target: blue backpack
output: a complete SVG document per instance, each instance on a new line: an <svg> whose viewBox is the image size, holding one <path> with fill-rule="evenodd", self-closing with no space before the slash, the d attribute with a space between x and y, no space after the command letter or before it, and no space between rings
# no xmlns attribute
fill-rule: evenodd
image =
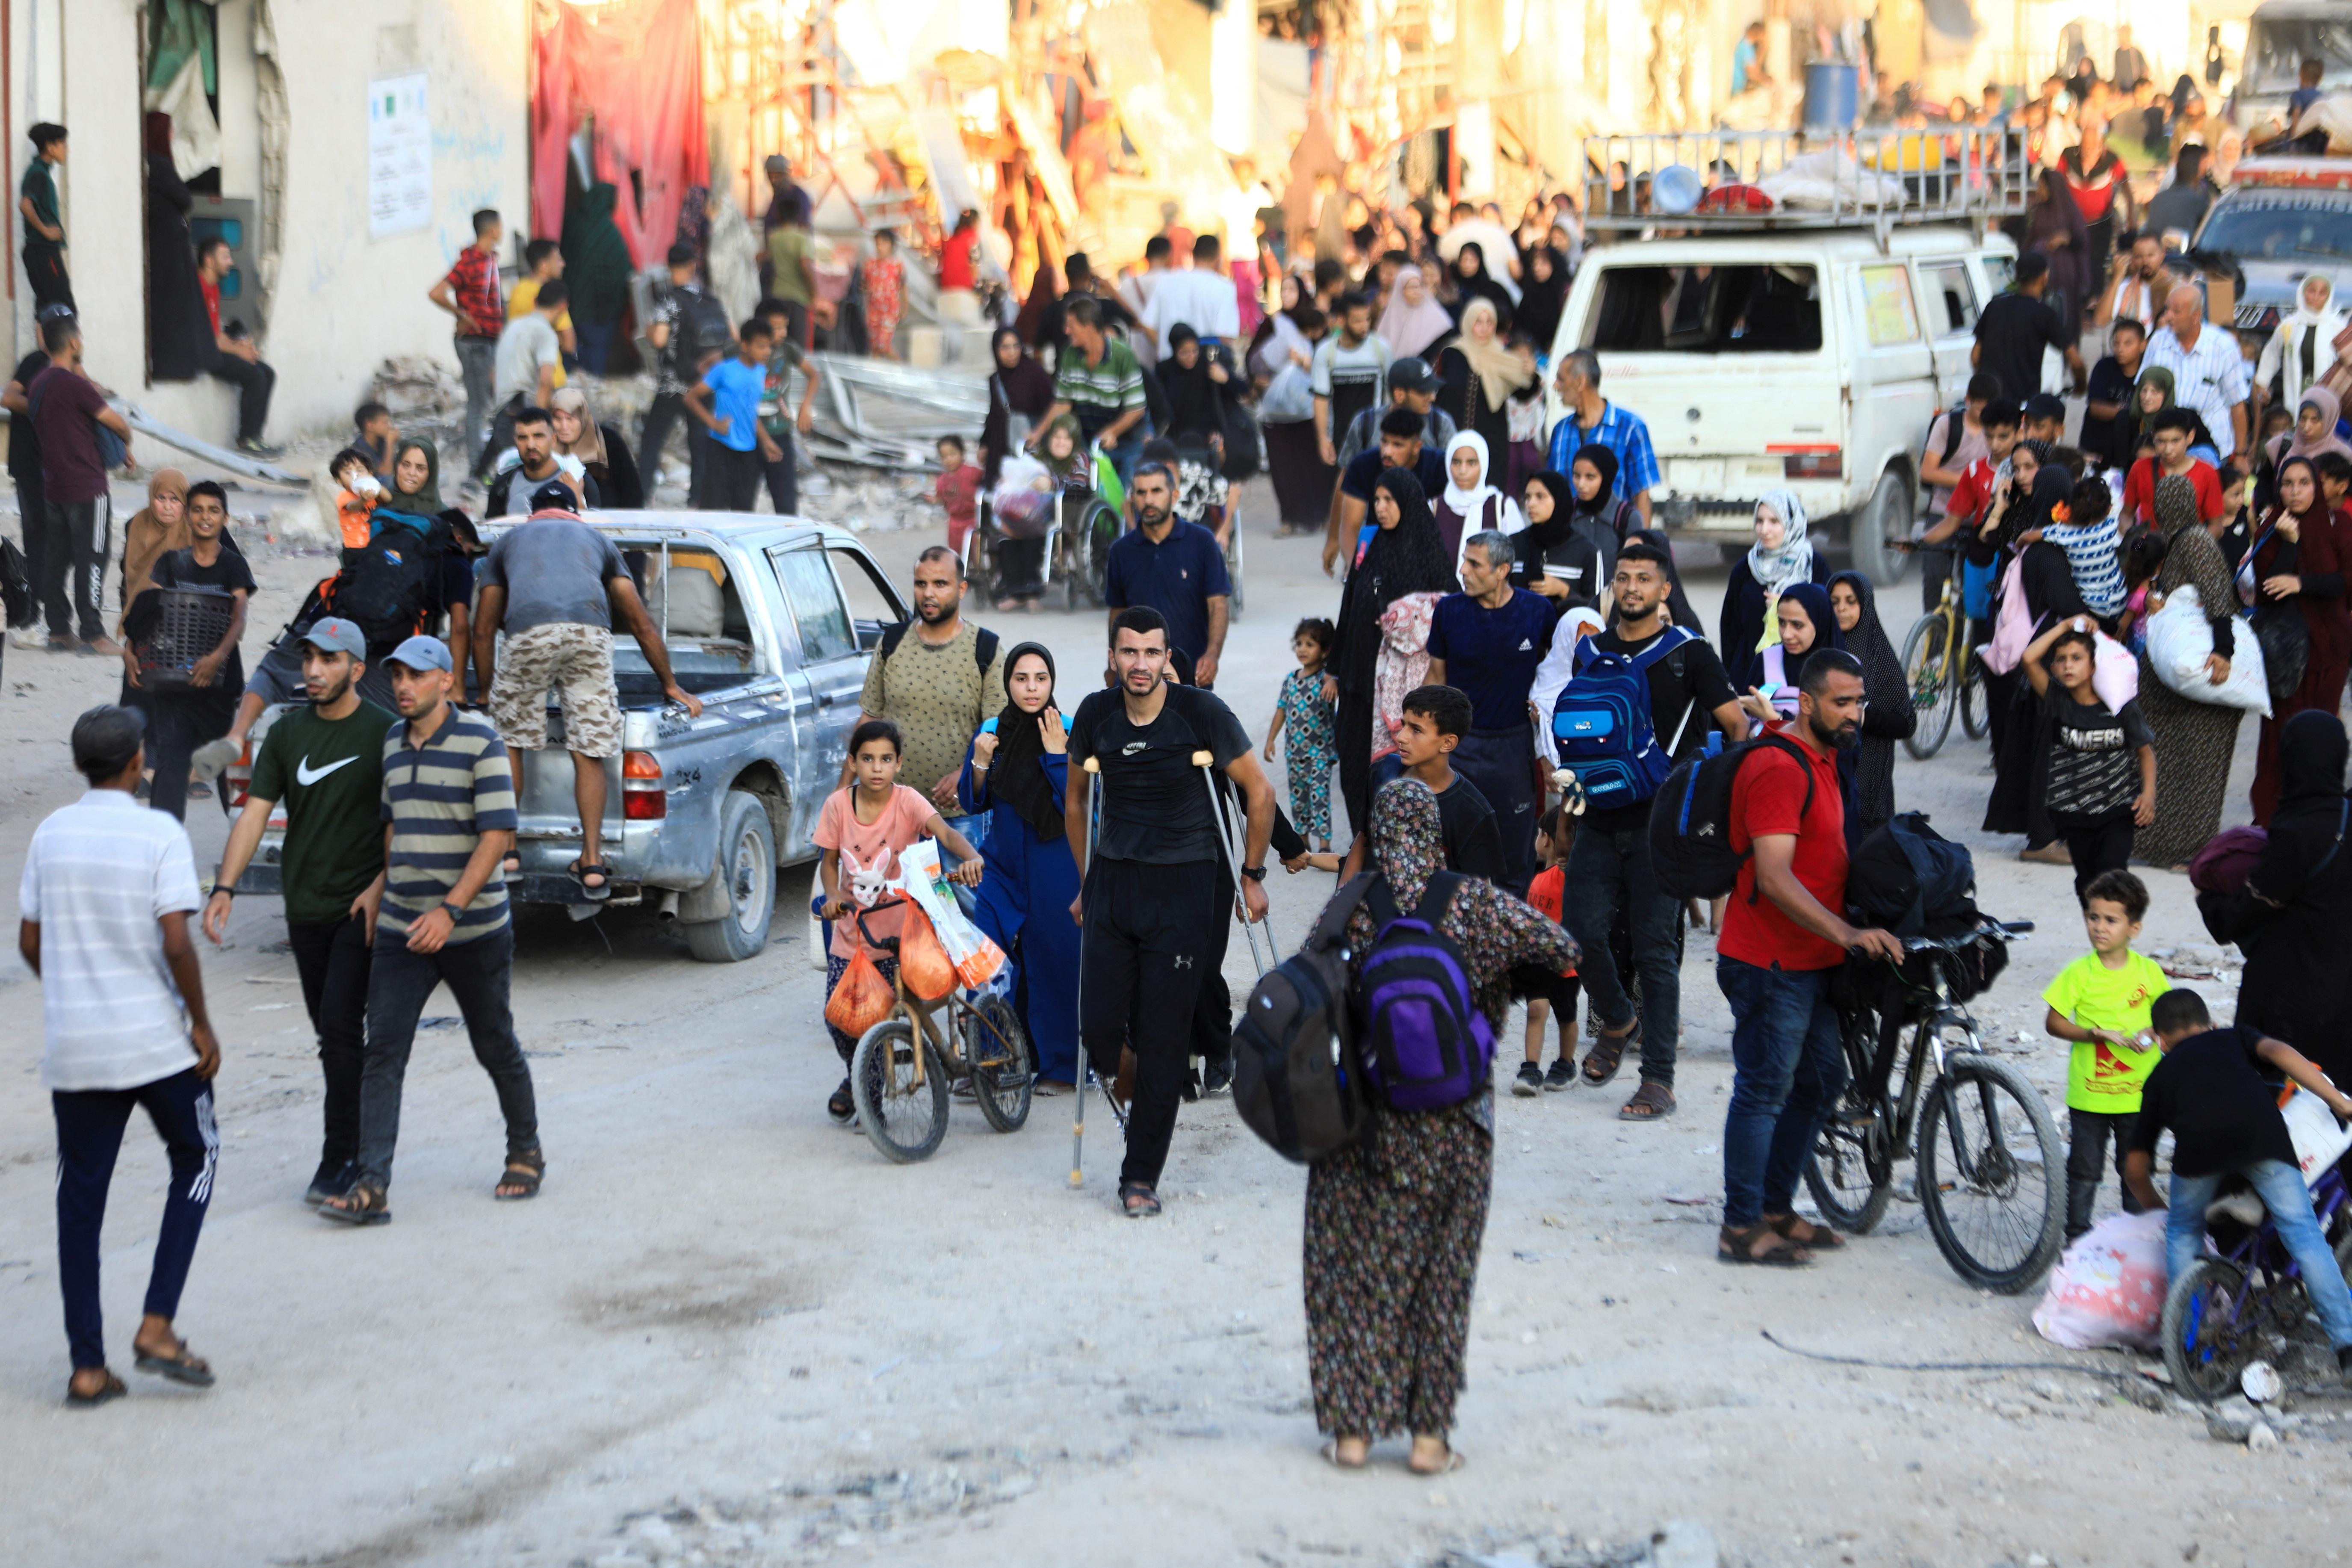
<svg viewBox="0 0 2352 1568"><path fill-rule="evenodd" d="M1658 791L1673 768L1673 752L1681 741L1681 730L1662 748L1654 732L1648 669L1676 648L1699 639L1685 627L1669 627L1641 653L1633 656L1600 651L1588 641L1578 649L1574 674L1556 702L1551 726L1559 764L1574 772L1591 809L1608 810L1649 801Z"/></svg>
<svg viewBox="0 0 2352 1568"><path fill-rule="evenodd" d="M1495 1046L1488 1021L1475 1003L1470 979L1458 947L1441 931L1443 917L1465 878L1444 871L1434 875L1411 913L1401 913L1384 879L1374 881L1364 896L1378 933L1364 955L1357 989L1363 1019L1359 1042L1366 1075L1391 1109L1408 1111L1437 1110L1463 1103L1485 1088L1490 1079Z"/></svg>

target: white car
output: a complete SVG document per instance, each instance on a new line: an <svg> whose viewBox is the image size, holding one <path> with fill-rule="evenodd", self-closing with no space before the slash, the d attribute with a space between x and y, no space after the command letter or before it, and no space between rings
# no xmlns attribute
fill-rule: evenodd
<svg viewBox="0 0 2352 1568"><path fill-rule="evenodd" d="M1912 537L1918 512L1919 466L1929 422L1964 397L1979 312L2012 274L2015 247L1975 224L1958 222L1874 229L1866 226L1713 230L1601 246L1589 252L1572 285L1549 361L1583 347L1598 354L1603 395L1645 419L1659 462L1662 480L1651 492L1654 514L1675 536L1746 548L1760 494L1784 487L1799 497L1815 535L1846 536L1854 565L1881 585L1902 577L1911 557L1895 546ZM1553 419L1565 413L1551 392Z"/></svg>

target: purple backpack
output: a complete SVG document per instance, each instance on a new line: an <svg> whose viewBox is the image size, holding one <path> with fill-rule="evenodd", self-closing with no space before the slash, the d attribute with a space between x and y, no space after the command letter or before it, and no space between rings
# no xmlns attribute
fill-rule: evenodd
<svg viewBox="0 0 2352 1568"><path fill-rule="evenodd" d="M1375 881L1365 897L1378 932L1363 957L1358 992L1364 1024L1359 1037L1366 1072L1391 1110L1421 1112L1461 1104L1489 1083L1495 1047L1488 1021L1475 1003L1471 981L1456 944L1442 933L1441 921L1464 879L1455 873L1435 873L1412 912L1401 913L1384 879Z"/></svg>

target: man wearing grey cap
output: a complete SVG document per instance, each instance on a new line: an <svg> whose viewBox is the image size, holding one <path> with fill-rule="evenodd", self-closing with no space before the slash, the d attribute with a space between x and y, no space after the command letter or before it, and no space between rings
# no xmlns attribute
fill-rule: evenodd
<svg viewBox="0 0 2352 1568"><path fill-rule="evenodd" d="M358 694L367 645L360 626L346 618L319 619L297 639L309 707L283 712L263 738L242 812L232 828L203 918L203 931L216 945L222 942L241 879L279 802L285 803L287 821L279 868L287 934L317 1040L325 1089L323 1148L305 1198L313 1206L346 1192L353 1180L359 1143L361 1079L373 927L384 867L384 836L381 807L385 740L395 717Z"/></svg>
<svg viewBox="0 0 2352 1568"><path fill-rule="evenodd" d="M492 1080L506 1126L506 1161L492 1192L500 1200L536 1196L544 1172L531 1076L513 1027L509 1003L513 938L507 889L498 869L518 826L513 782L505 749L487 720L451 705L452 661L446 643L420 635L399 645L386 659L400 715L406 721L383 736L381 817L386 826L383 874L368 896L375 910L360 1097L357 1168L347 1190L319 1204L320 1216L359 1226L389 1221L388 1190L406 1068L424 1006L437 986L446 984L465 1022L476 1058Z"/></svg>

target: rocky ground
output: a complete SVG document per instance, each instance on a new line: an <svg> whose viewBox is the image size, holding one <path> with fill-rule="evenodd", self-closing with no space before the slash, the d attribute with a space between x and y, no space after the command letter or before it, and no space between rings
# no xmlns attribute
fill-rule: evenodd
<svg viewBox="0 0 2352 1568"><path fill-rule="evenodd" d="M1629 1086L1498 1102L1495 1194L1457 1437L1468 1468L1438 1481L1410 1477L1389 1444L1370 1474L1337 1474L1317 1461L1298 1297L1301 1172L1272 1156L1219 1101L1185 1110L1157 1224L1124 1224L1111 1204L1117 1133L1096 1115L1080 1191L1067 1187L1069 1100L1042 1100L1023 1132L995 1136L966 1108L929 1163L894 1168L823 1115L838 1068L818 1024L822 979L789 912L755 961L708 968L647 915L525 917L514 994L552 1163L539 1202L495 1206L496 1111L445 998L431 1004L410 1086L392 1226L356 1234L325 1226L299 1204L317 1140L317 1073L274 903L245 901L205 975L225 1048L217 1192L180 1324L222 1380L202 1395L134 1378L134 1397L91 1415L63 1411L46 1105L36 1079L37 984L18 966L0 973L12 1090L0 1098L0 1451L10 1456L12 1562L28 1564L500 1563L1331 1564L2137 1564L2334 1562L2346 1541L2344 1401L2293 1395L2250 1446L2251 1411L2216 1426L2151 1379L2147 1357L2056 1350L2032 1331L2033 1296L1984 1296L1953 1275L1909 1201L1846 1252L1802 1273L1731 1271L1713 1262L1729 1026L1702 933L1688 949L1680 1113L1654 1128L1614 1119ZM1899 764L1900 795L1976 849L1985 909L2042 925L1976 1010L1989 1045L2059 1101L2064 1049L2040 1035L2040 985L2083 949L2064 868L2019 864L2015 842L1974 832L1990 781L1982 747L1957 737L1933 763ZM0 878L16 876L32 826L77 791L62 742L73 713L116 689L104 661L10 649L0 688ZM1262 487L1252 494L1248 605L1220 686L1253 731L1263 732L1294 619L1336 605L1310 542L1271 540ZM134 1128L116 1184L106 1264L110 1342L129 1334L159 1205L159 1151ZM2235 993L2233 955L2210 947L2180 878L2147 872L2157 895L2144 943L2223 1003ZM936 515L898 506L898 476L830 476L893 572L936 533ZM260 543L250 659L323 568L322 560ZM1009 626L1055 646L1075 690L1100 645L1097 616L1046 615ZM1274 886L1276 931L1294 944L1330 886L1312 873ZM207 868L226 834L215 805L195 802L190 831ZM235 509L262 536L268 500L241 491ZM2231 790L2242 809L2252 747L2246 729ZM1694 583L1711 610L1721 574Z"/></svg>

